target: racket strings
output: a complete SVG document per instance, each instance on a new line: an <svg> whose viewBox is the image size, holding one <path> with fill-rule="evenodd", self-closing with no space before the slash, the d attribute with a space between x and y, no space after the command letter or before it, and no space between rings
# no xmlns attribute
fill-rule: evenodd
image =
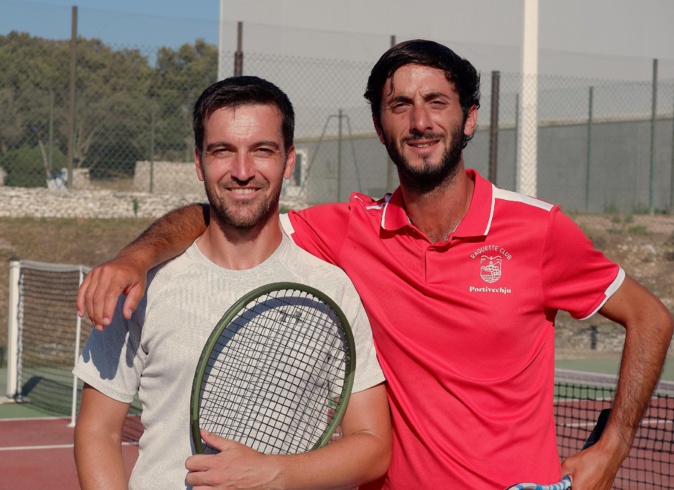
<svg viewBox="0 0 674 490"><path fill-rule="evenodd" d="M263 453L294 453L310 450L325 430L333 414L343 386L348 350L337 315L326 305L305 292L282 290L260 297L243 309L241 314L233 319L222 334L211 354L201 387L200 426L210 432L238 441Z"/></svg>

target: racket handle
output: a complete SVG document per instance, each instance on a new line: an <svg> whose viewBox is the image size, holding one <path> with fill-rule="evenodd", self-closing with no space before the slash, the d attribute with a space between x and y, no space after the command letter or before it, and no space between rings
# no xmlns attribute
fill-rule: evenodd
<svg viewBox="0 0 674 490"><path fill-rule="evenodd" d="M592 446L597 442L598 442L609 418L611 410L609 409L603 409L600 413L597 423L588 437L582 449L586 449Z"/></svg>
<svg viewBox="0 0 674 490"><path fill-rule="evenodd" d="M545 485L541 485L533 483L522 483L514 485L504 490L566 490L571 489L571 480L569 476L565 476L560 482L553 484Z"/></svg>

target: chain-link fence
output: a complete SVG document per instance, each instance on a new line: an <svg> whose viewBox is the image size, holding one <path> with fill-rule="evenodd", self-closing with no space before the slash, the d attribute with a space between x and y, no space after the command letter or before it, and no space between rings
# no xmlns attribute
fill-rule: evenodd
<svg viewBox="0 0 674 490"><path fill-rule="evenodd" d="M115 190L153 193L200 192L201 187L194 174L192 160L191 108L199 93L217 78L218 47L199 41L176 49L104 45L100 40L79 38L74 49L69 41L53 41L14 32L0 38L0 151L0 170L4 186ZM500 74L500 90L492 95L492 74L482 73L482 103L478 133L466 151L466 164L493 178L500 187L525 191L561 205L570 212L671 213L674 200L674 124L674 81L623 82L540 76L526 82L517 74ZM300 157L295 175L285 192L310 204L345 199L353 189L378 196L396 185L396 176L373 130L369 109L361 94L372 63L246 53L243 72L268 78L283 88L295 103L297 118L296 142ZM491 107L498 109L497 139L490 137ZM523 101L524 87L535 82L537 99ZM223 53L224 62L233 66L234 52ZM534 110L534 136L526 122ZM496 155L495 165L489 169L490 151Z"/></svg>

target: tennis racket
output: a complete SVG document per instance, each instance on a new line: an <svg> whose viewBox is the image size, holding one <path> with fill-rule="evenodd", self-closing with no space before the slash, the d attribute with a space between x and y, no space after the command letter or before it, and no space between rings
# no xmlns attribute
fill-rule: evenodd
<svg viewBox="0 0 674 490"><path fill-rule="evenodd" d="M559 482L555 484L543 485L531 483L522 483L511 486L504 490L567 490L572 488L572 483L571 478L567 475ZM603 409L600 413L598 420L595 426L585 442L583 450L588 448L595 444L599 440L607 422L610 414L610 409Z"/></svg>
<svg viewBox="0 0 674 490"><path fill-rule="evenodd" d="M266 285L249 292L228 309L211 334L204 347L195 372L191 396L191 432L196 453L209 454L219 452L203 442L200 433L201 429L236 441L265 454L293 454L319 448L327 444L338 426L347 406L353 384L356 355L351 329L341 309L325 294L311 287L297 283L283 282Z"/></svg>

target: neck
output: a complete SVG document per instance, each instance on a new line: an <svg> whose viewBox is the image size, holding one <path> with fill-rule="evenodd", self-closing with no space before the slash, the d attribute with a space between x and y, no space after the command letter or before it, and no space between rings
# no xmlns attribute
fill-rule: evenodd
<svg viewBox="0 0 674 490"><path fill-rule="evenodd" d="M277 214L262 226L246 230L235 229L218 223L212 216L208 227L197 243L200 250L207 258L220 267L233 270L241 270L253 268L259 265L272 255L282 241L283 234Z"/></svg>
<svg viewBox="0 0 674 490"><path fill-rule="evenodd" d="M411 222L434 243L447 241L449 237L456 229L467 212L470 205L474 187L474 182L466 175L464 166L462 161L457 171L448 181L444 181L430 191L421 193L401 185L401 191L406 212Z"/></svg>

